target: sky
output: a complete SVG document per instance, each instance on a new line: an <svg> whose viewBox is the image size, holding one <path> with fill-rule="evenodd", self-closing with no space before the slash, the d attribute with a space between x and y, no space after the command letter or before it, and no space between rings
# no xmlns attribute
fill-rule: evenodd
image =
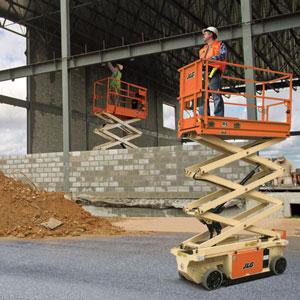
<svg viewBox="0 0 300 300"><path fill-rule="evenodd" d="M3 156L15 154L26 154L26 109L4 104L0 104L0 129L1 133L0 146L0 156ZM25 49L26 51L26 42L25 38L0 28L0 69L5 69L26 64ZM3 95L14 97L25 100L26 98L26 79L22 78L14 81L10 81L0 82L0 94ZM15 26L15 29L19 30L19 26Z"/></svg>
<svg viewBox="0 0 300 300"><path fill-rule="evenodd" d="M164 103L163 106L163 127L164 127L175 130L176 126L175 121L176 123L175 108L175 107Z"/></svg>
<svg viewBox="0 0 300 300"><path fill-rule="evenodd" d="M4 104L0 104L0 128L1 132L0 147L0 156L4 156L14 154L26 154L26 109L15 107ZM0 69L5 69L26 64L25 49L26 51L26 43L25 38L0 28ZM300 137L292 137L266 151L264 155L275 157L285 155L296 167L300 168ZM26 78L13 81L0 82L0 94L14 97L25 100L26 98ZM293 91L293 99L292 130L296 130L300 131L300 119L299 115L300 109L300 87L295 91ZM175 128L174 111L172 107L164 105L163 108L164 122L164 126L170 128ZM230 115L242 118L246 116L246 110L243 108L231 108L226 109ZM269 91L268 93L277 97L287 97L287 90L282 89L279 94ZM270 116L283 113L278 109L274 109ZM12 25L11 27L20 31L19 25ZM234 98L226 99L225 97L225 101L234 101Z"/></svg>

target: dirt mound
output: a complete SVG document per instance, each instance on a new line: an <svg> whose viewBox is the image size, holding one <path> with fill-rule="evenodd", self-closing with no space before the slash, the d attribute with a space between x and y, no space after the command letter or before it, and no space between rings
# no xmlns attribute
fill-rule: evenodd
<svg viewBox="0 0 300 300"><path fill-rule="evenodd" d="M0 236L5 237L12 236L22 238L41 238L49 236L77 236L85 234L113 235L120 234L125 231L120 228L112 225L107 219L93 216L74 203L64 198L64 193L48 192L35 189L32 186L5 176L1 171L0 173ZM46 228L41 224L49 221L50 217L56 219L63 223L53 230Z"/></svg>

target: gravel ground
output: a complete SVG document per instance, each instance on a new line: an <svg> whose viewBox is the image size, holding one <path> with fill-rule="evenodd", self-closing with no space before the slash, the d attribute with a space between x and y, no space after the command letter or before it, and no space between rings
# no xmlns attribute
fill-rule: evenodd
<svg viewBox="0 0 300 300"><path fill-rule="evenodd" d="M300 238L290 238L290 244L286 254L288 262L288 269L283 275L271 277L221 288L215 291L206 291L202 287L178 278L175 259L169 252L170 248L191 235L187 234L156 234L147 236L115 237L98 237L79 239L71 239L40 241L0 241L1 264L0 273L0 299L115 299L199 299L203 298L210 299L299 299L300 291Z"/></svg>

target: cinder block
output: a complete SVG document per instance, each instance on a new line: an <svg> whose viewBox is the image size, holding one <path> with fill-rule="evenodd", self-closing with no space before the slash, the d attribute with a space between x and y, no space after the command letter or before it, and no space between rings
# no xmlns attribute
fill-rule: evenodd
<svg viewBox="0 0 300 300"><path fill-rule="evenodd" d="M150 170L149 173L150 171L150 175L159 175L160 174L160 170Z"/></svg>
<svg viewBox="0 0 300 300"><path fill-rule="evenodd" d="M139 170L139 175L149 175L149 171L147 170Z"/></svg>
<svg viewBox="0 0 300 300"><path fill-rule="evenodd" d="M226 167L228 168L224 167L220 169L221 174L222 173L226 173L224 174L228 173L232 173L232 168Z"/></svg>
<svg viewBox="0 0 300 300"><path fill-rule="evenodd" d="M192 189L194 192L202 192L203 190L204 189L200 186L193 186Z"/></svg>
<svg viewBox="0 0 300 300"><path fill-rule="evenodd" d="M95 166L95 171L102 171L104 168L104 166L97 166L96 168Z"/></svg>
<svg viewBox="0 0 300 300"><path fill-rule="evenodd" d="M177 176L175 175L166 175L166 180L175 181L177 180Z"/></svg>
<svg viewBox="0 0 300 300"><path fill-rule="evenodd" d="M191 180L192 181L184 181L183 184L185 186L194 186L195 184L195 182Z"/></svg>
<svg viewBox="0 0 300 300"><path fill-rule="evenodd" d="M79 151L75 151L70 153L71 155L71 156L75 157L79 157L81 154L81 152Z"/></svg>
<svg viewBox="0 0 300 300"><path fill-rule="evenodd" d="M139 159L138 163L139 161L139 164L148 164L149 163L149 159Z"/></svg>
<svg viewBox="0 0 300 300"><path fill-rule="evenodd" d="M124 170L133 170L133 165L125 165L124 168Z"/></svg>
<svg viewBox="0 0 300 300"><path fill-rule="evenodd" d="M179 186L178 188L178 192L189 192L189 187L183 186Z"/></svg>
<svg viewBox="0 0 300 300"><path fill-rule="evenodd" d="M178 187L176 187L170 186L172 187L167 187L167 191L170 192L178 192Z"/></svg>
<svg viewBox="0 0 300 300"><path fill-rule="evenodd" d="M123 165L117 165L112 168L116 171L119 171L124 169Z"/></svg>
<svg viewBox="0 0 300 300"><path fill-rule="evenodd" d="M104 158L104 160L112 160L113 159L113 155L105 155Z"/></svg>
<svg viewBox="0 0 300 300"><path fill-rule="evenodd" d="M176 169L177 165L173 163L168 163L170 164L166 164L166 169Z"/></svg>

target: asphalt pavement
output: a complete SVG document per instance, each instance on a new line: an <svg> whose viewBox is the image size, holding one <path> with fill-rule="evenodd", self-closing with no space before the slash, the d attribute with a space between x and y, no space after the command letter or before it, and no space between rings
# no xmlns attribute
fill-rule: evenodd
<svg viewBox="0 0 300 300"><path fill-rule="evenodd" d="M288 269L283 275L275 276L221 288L214 291L206 291L202 287L179 278L176 269L175 258L169 252L170 248L190 236L189 234L154 234L156 235L121 237L102 237L40 241L0 241L1 264L0 271L0 299L106 299L239 299L300 299L300 238L290 238L290 244L286 252L288 263Z"/></svg>

